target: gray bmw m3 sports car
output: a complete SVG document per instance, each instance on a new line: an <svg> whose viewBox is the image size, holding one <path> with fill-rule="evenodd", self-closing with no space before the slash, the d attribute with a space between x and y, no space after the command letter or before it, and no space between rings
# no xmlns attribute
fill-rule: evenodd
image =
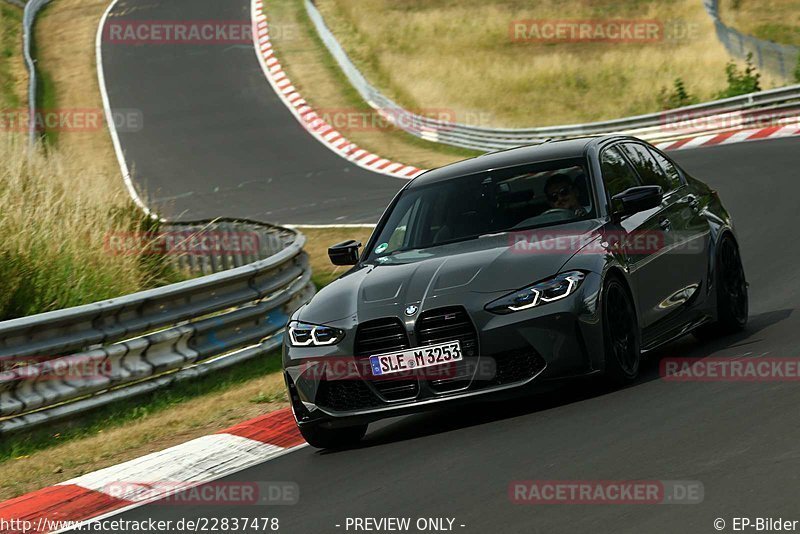
<svg viewBox="0 0 800 534"><path fill-rule="evenodd" d="M325 448L347 447L362 438L370 421L480 398L527 392L551 380L597 373L620 385L636 379L642 354L689 332L705 336L744 328L748 314L747 286L732 221L716 193L646 142L631 137L604 136L565 140L497 152L431 170L410 181L392 200L363 251L360 243L351 241L332 246L328 251L333 264L353 266L346 274L326 287L290 318L284 341L283 364L293 412L302 434L311 445Z"/></svg>

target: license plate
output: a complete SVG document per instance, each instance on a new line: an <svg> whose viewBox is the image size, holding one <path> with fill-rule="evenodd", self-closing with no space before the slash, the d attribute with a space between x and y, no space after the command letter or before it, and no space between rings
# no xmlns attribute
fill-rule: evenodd
<svg viewBox="0 0 800 534"><path fill-rule="evenodd" d="M378 376L408 371L445 364L463 359L459 341L451 341L451 342L415 348L404 351L371 356L370 362L373 375Z"/></svg>

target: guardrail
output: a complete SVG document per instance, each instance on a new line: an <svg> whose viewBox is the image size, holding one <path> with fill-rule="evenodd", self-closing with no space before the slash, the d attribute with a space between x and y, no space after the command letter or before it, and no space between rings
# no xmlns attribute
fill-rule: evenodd
<svg viewBox="0 0 800 534"><path fill-rule="evenodd" d="M718 7L718 0L704 0L703 3L706 11L711 17L714 23L718 39L732 56L744 59L751 53L756 65L761 69L770 71L786 79L791 79L794 73L794 69L798 67L798 59L800 55L800 49L796 46L781 44L744 34L724 24L720 19Z"/></svg>
<svg viewBox="0 0 800 534"><path fill-rule="evenodd" d="M35 116L36 115L37 78L35 61L32 55L33 29L36 16L41 9L52 0L30 0L24 5L23 24L23 52L26 68L29 74L28 97L29 121L28 134L30 143L35 144L37 137Z"/></svg>
<svg viewBox="0 0 800 534"><path fill-rule="evenodd" d="M11 4L17 7L25 9L24 8L26 3L21 0L5 0L6 3Z"/></svg>
<svg viewBox="0 0 800 534"><path fill-rule="evenodd" d="M794 120L800 111L800 85L791 86L694 105L667 111L593 123L534 128L511 129L482 127L443 121L422 116L406 110L384 95L368 81L354 64L325 23L323 17L311 0L304 0L307 12L319 36L350 82L366 102L387 120L409 133L426 140L477 150L490 151L543 142L548 139L611 133L623 133L636 136L651 142L671 141L694 135L718 133L747 127L751 123L762 121L767 114L773 114L776 122L769 125L779 125L782 119Z"/></svg>
<svg viewBox="0 0 800 534"><path fill-rule="evenodd" d="M268 258L280 252L296 235L293 230L249 220L217 218L213 220L164 224L155 234L133 235L130 244L135 251L140 247L158 253L168 255L180 270L188 271L193 274L207 275L238 267ZM126 253L126 235L118 236L118 243L107 243L111 253L115 253L115 245L122 248L121 253Z"/></svg>
<svg viewBox="0 0 800 534"><path fill-rule="evenodd" d="M292 312L314 295L307 255L303 252L304 236L296 231L281 229L291 239L281 251L267 259L205 277L96 303L7 321L0 323L0 362L6 370L0 374L0 434L19 430L79 413L90 408L135 395L269 353L281 344L283 328Z"/></svg>
<svg viewBox="0 0 800 534"><path fill-rule="evenodd" d="M288 316L315 293L307 255L302 251L306 238L295 230L248 220L217 219L212 221L165 223L156 232L123 236L108 236L122 243L105 243L112 248L119 245L122 253L127 253L125 239L131 238L134 254L141 245L144 250L170 254L179 268L207 276L92 304L0 322L0 435L73 416L95 407L138 395L266 354L279 347ZM35 61L31 54L34 20L39 10L51 0L30 0L25 6L23 21L23 50L29 74L30 143L38 141L35 123L37 82ZM213 246L218 242L228 243L243 236L247 237L248 247ZM171 239L165 251L154 241ZM215 241L207 247L209 237Z"/></svg>

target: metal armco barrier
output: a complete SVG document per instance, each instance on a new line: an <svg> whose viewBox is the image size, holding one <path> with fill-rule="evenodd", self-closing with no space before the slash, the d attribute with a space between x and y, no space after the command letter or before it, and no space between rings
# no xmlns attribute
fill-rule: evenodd
<svg viewBox="0 0 800 534"><path fill-rule="evenodd" d="M171 255L179 268L195 274L207 275L238 267L271 257L281 251L287 244L295 239L296 234L292 231L284 228L247 220L214 219L216 220L184 223L166 223L159 232L165 253ZM170 245L176 247L170 250Z"/></svg>
<svg viewBox="0 0 800 534"><path fill-rule="evenodd" d="M208 276L101 302L0 322L0 434L28 429L34 426L80 414L92 408L168 386L174 382L195 377L273 352L282 342L282 332L292 312L315 295L308 258L303 249L305 237L297 231L254 221L218 219L185 223L165 223L155 232L108 236L109 253L160 253L170 255L179 268ZM35 14L51 0L30 0L25 6L23 18L23 50L29 74L29 113L35 118L37 75L31 51ZM36 123L32 119L29 126L30 143L37 143Z"/></svg>
<svg viewBox="0 0 800 534"><path fill-rule="evenodd" d="M399 128L413 135L434 142L483 151L491 151L544 142L548 139L614 133L633 135L652 142L670 141L697 135L718 133L748 127L748 122L763 122L764 118L772 113L780 119L797 121L800 111L800 85L791 86L694 105L667 111L593 123L535 128L511 129L481 127L442 121L418 115L404 109L372 86L351 60L324 21L323 17L311 0L305 0L306 10L319 36L350 82L365 101L381 115Z"/></svg>
<svg viewBox="0 0 800 534"><path fill-rule="evenodd" d="M252 358L265 355L279 346L282 340L282 331L291 313L314 295L307 255L303 252L304 236L296 231L280 229L283 236L292 235L280 251L266 259L197 279L83 306L7 321L0 323L0 362L6 370L0 374L0 433L15 431L82 412L90 408L165 386L179 380L193 377Z"/></svg>
<svg viewBox="0 0 800 534"><path fill-rule="evenodd" d="M798 58L800 54L800 48L791 45L781 44L743 34L735 29L725 25L720 19L718 7L718 0L703 0L704 7L713 20L718 39L730 54L741 59L745 59L748 53L752 54L753 59L758 67L779 75L785 79L791 79L795 70L798 66Z"/></svg>
<svg viewBox="0 0 800 534"><path fill-rule="evenodd" d="M36 16L41 9L52 0L30 0L24 5L23 24L23 53L27 70L29 74L28 95L28 107L30 120L28 131L30 144L35 144L37 136L35 116L36 116L37 77L36 70L35 61L32 55L33 29Z"/></svg>

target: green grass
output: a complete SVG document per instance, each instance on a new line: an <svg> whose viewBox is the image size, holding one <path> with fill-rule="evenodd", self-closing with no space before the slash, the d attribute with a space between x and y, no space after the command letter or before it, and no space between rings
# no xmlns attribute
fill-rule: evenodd
<svg viewBox="0 0 800 534"><path fill-rule="evenodd" d="M57 88L49 72L37 64L37 109L45 111L58 110L58 105ZM57 145L60 133L58 129L47 129L39 132L40 137L45 144L49 146L53 146Z"/></svg>
<svg viewBox="0 0 800 534"><path fill-rule="evenodd" d="M20 9L4 3L0 3L0 108L15 109L20 107L20 99L15 90L16 76L11 64L12 60L19 58L21 51L21 27L22 13Z"/></svg>
<svg viewBox="0 0 800 534"><path fill-rule="evenodd" d="M754 36L763 39L769 40L775 42L800 46L800 27L777 22L764 23L755 27L754 32Z"/></svg>
<svg viewBox="0 0 800 534"><path fill-rule="evenodd" d="M36 101L37 109L42 110L57 110L59 106L57 87L52 77L41 61L36 63L37 82ZM44 129L46 130L39 132L41 140L48 146L54 146L58 143L59 133L58 129ZM35 58L39 57L36 39L33 39L31 46L32 52L32 56ZM49 4L39 11L37 18L38 19L46 15L52 4ZM36 35L35 28L34 29L34 35Z"/></svg>
<svg viewBox="0 0 800 534"><path fill-rule="evenodd" d="M26 432L7 435L0 438L0 462L24 456L59 445L67 441L79 439L104 431L129 424L154 415L198 397L221 392L258 377L280 372L281 365L279 352L274 352L265 357L253 359L220 371L216 371L196 379L185 380L174 384L170 387L130 399L122 400L93 410L80 417L42 427L38 427ZM252 398L251 402L257 403L274 402L286 399L279 394L266 394Z"/></svg>

